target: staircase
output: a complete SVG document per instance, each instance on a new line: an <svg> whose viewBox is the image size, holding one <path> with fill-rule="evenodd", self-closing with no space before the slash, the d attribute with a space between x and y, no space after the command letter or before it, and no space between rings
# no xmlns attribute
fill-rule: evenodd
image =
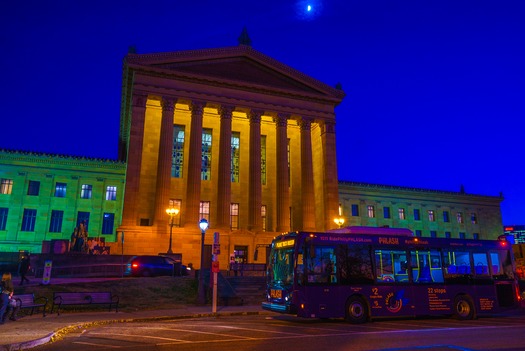
<svg viewBox="0 0 525 351"><path fill-rule="evenodd" d="M266 288L266 276L227 276L223 278L225 278L229 283L234 290L236 294L236 296L242 298L243 305L260 305L264 300L264 296Z"/></svg>

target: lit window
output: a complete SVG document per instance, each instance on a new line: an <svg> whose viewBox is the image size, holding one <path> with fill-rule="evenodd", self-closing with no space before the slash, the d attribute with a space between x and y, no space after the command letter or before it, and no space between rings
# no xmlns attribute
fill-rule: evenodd
<svg viewBox="0 0 525 351"><path fill-rule="evenodd" d="M171 176L177 178L182 178L183 174L184 156L184 151L185 133L184 126L180 125L174 125L174 133L173 138L174 140L172 154L172 167Z"/></svg>
<svg viewBox="0 0 525 351"><path fill-rule="evenodd" d="M1 179L0 188L0 194L10 194L12 193L13 181L12 179Z"/></svg>
<svg viewBox="0 0 525 351"><path fill-rule="evenodd" d="M267 225L267 210L266 205L262 205L261 208L262 226L262 230L265 231L266 231Z"/></svg>
<svg viewBox="0 0 525 351"><path fill-rule="evenodd" d="M39 194L40 182L38 181L29 181L28 190L28 191L27 195L34 196L38 196Z"/></svg>
<svg viewBox="0 0 525 351"><path fill-rule="evenodd" d="M114 214L112 213L104 213L103 215L102 230L101 234L113 234L114 220Z"/></svg>
<svg viewBox="0 0 525 351"><path fill-rule="evenodd" d="M66 196L66 190L67 184L65 183L57 182L55 186L55 197L62 197L62 198Z"/></svg>
<svg viewBox="0 0 525 351"><path fill-rule="evenodd" d="M477 222L477 217L476 213L471 213L471 223L473 224L477 224L478 220Z"/></svg>
<svg viewBox="0 0 525 351"><path fill-rule="evenodd" d="M291 179L290 162L290 139L287 139L287 159L288 177L288 181L289 187L291 184Z"/></svg>
<svg viewBox="0 0 525 351"><path fill-rule="evenodd" d="M428 219L430 222L434 222L435 220L434 211L432 210L428 210Z"/></svg>
<svg viewBox="0 0 525 351"><path fill-rule="evenodd" d="M212 158L211 160L212 152L212 130L208 129L203 129L202 136L202 142L201 165L201 180L211 180L211 164Z"/></svg>
<svg viewBox="0 0 525 351"><path fill-rule="evenodd" d="M62 232L62 228L63 218L64 211L58 210L52 210L50 224L49 228L49 232L54 233L58 233Z"/></svg>
<svg viewBox="0 0 525 351"><path fill-rule="evenodd" d="M106 200L109 201L115 201L117 197L117 187L115 186L107 186L106 191Z"/></svg>
<svg viewBox="0 0 525 351"><path fill-rule="evenodd" d="M92 185L87 184L83 184L81 187L81 192L80 197L83 199L91 199L92 195Z"/></svg>
<svg viewBox="0 0 525 351"><path fill-rule="evenodd" d="M405 209L403 208L399 208L398 211L399 219L401 220L405 220L406 218Z"/></svg>
<svg viewBox="0 0 525 351"><path fill-rule="evenodd" d="M208 201L201 201L200 203L199 218L201 219L203 218L207 220L210 226L209 220L210 222L210 202Z"/></svg>
<svg viewBox="0 0 525 351"><path fill-rule="evenodd" d="M461 224L465 221L463 221L463 216L462 212L457 212L457 222Z"/></svg>
<svg viewBox="0 0 525 351"><path fill-rule="evenodd" d="M239 229L239 204L237 203L233 203L231 204L230 213L230 226L232 230L235 230Z"/></svg>
<svg viewBox="0 0 525 351"><path fill-rule="evenodd" d="M35 228L36 217L37 211L34 209L24 209L22 221L21 231L32 232L34 232Z"/></svg>
<svg viewBox="0 0 525 351"><path fill-rule="evenodd" d="M384 214L384 218L387 219L389 219L391 217L390 212L390 208L388 207L384 207L383 210Z"/></svg>
<svg viewBox="0 0 525 351"><path fill-rule="evenodd" d="M0 230L6 230L6 227L8 215L8 208L6 208L0 207Z"/></svg>
<svg viewBox="0 0 525 351"><path fill-rule="evenodd" d="M261 181L262 185L266 185L266 136L262 134L261 139Z"/></svg>
<svg viewBox="0 0 525 351"><path fill-rule="evenodd" d="M238 132L234 132L232 133L231 142L231 181L237 183L239 182L239 169L240 147L240 133Z"/></svg>
<svg viewBox="0 0 525 351"><path fill-rule="evenodd" d="M375 218L375 210L374 206L370 205L368 205L367 208L368 217L371 218Z"/></svg>

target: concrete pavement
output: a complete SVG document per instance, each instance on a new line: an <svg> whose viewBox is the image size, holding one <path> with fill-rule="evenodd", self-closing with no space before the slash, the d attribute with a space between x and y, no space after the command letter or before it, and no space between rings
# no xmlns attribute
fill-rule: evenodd
<svg viewBox="0 0 525 351"><path fill-rule="evenodd" d="M7 320L0 328L0 351L24 350L53 341L60 339L63 335L71 331L104 324L154 320L208 317L219 316L270 314L271 312L263 311L260 306L231 306L217 307L217 313L213 315L211 306L181 306L180 308L164 310L153 310L134 312L109 312L105 309L97 312L73 312L61 311L61 315L49 314L44 318L41 313L30 316L23 316L16 321Z"/></svg>
<svg viewBox="0 0 525 351"><path fill-rule="evenodd" d="M263 310L260 305L252 306L217 306L217 313L213 315L211 306L181 306L176 308L127 312L110 312L103 308L99 311L79 312L68 312L66 307L60 315L48 313L44 318L40 312L30 316L23 312L19 313L19 319L15 321L6 320L4 324L0 326L0 351L26 350L46 343L58 340L64 335L73 330L84 329L92 326L104 324L154 320L208 317L218 316L272 314ZM118 279L122 278L52 278L52 285L59 285L71 283L88 282ZM24 285L37 285L42 282L33 278L30 283ZM19 285L15 277L15 288Z"/></svg>

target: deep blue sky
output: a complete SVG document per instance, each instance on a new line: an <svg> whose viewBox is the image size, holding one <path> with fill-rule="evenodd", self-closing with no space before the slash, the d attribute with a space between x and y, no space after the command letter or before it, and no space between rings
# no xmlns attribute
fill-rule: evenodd
<svg viewBox="0 0 525 351"><path fill-rule="evenodd" d="M312 12L305 12L308 1L279 0L171 1L96 0L88 1L2 1L0 3L0 117L0 148L107 158L117 158L122 60L132 44L139 54L237 45L242 28L246 26L255 49L330 85L340 82L348 97L337 108L338 167L340 180L346 180L453 191L459 191L461 183L468 193L496 196L503 192L502 212L504 224L525 224L525 200L523 127L525 111L525 0L505 0L404 0L390 1L356 0L311 1Z"/></svg>

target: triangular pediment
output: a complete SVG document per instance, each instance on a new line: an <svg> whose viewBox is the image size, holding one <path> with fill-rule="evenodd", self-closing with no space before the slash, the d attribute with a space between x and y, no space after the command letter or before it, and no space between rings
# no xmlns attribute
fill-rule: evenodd
<svg viewBox="0 0 525 351"><path fill-rule="evenodd" d="M215 79L233 81L243 84L260 85L282 89L314 93L319 93L319 91L286 75L272 69L271 67L265 66L247 57L234 57L236 58L218 59L212 59L203 61L199 61L180 63L173 63L158 65L157 67L188 74L195 74L201 76L212 77Z"/></svg>
<svg viewBox="0 0 525 351"><path fill-rule="evenodd" d="M156 70L160 73L169 74L208 81L214 81L220 84L264 88L269 90L284 91L301 95L316 96L340 101L345 96L343 91L327 85L261 53L248 46L241 45L236 47L153 54L131 54L127 56L127 63L137 68L140 66L149 70Z"/></svg>

